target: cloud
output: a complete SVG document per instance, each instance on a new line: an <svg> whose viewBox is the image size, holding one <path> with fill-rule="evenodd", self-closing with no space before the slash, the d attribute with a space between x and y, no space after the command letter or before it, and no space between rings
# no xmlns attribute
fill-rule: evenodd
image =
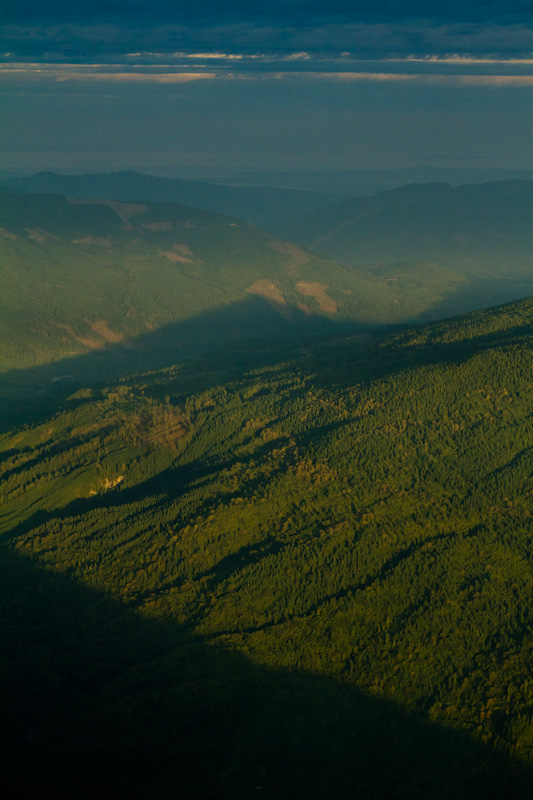
<svg viewBox="0 0 533 800"><path fill-rule="evenodd" d="M135 18L88 24L63 23L6 25L3 30L4 45L13 60L48 60L89 62L103 59L125 64L134 55L143 59L156 58L214 58L232 60L257 57L341 57L344 52L352 58L382 59L388 57L442 58L455 55L470 58L531 58L531 30L526 24L499 25L491 22L437 23L433 20L419 20L408 23L389 19L373 22L327 20L319 24L311 17L302 25L223 21L197 26L167 22L140 26Z"/></svg>
<svg viewBox="0 0 533 800"><path fill-rule="evenodd" d="M447 65L456 66L455 60L424 60L419 64L417 60L410 59L375 62L356 62L358 68L344 64L298 58L281 60L276 67L266 58L262 69L204 69L199 64L194 72L184 66L167 64L154 66L139 65L119 66L102 63L89 65L26 63L5 66L0 75L0 80L4 85L25 83L107 83L154 84L169 85L211 80L236 81L248 80L267 81L314 81L396 83L458 87L471 86L488 87L512 87L525 88L533 85L533 75L511 73L502 71L506 66L510 69L516 67L515 62L501 63L490 61L489 65L500 70L491 74L471 72L478 63L474 60L460 61L469 71L441 72ZM486 62L482 61L481 65L485 68Z"/></svg>
<svg viewBox="0 0 533 800"><path fill-rule="evenodd" d="M305 60L309 60L313 57L307 52L303 51L303 52L292 53L285 56L285 60L292 61Z"/></svg>
<svg viewBox="0 0 533 800"><path fill-rule="evenodd" d="M400 60L410 62L438 64L454 64L467 65L494 64L501 65L505 64L520 65L533 65L533 59L525 58L517 59L519 58L481 58L464 56L457 54L451 54L446 56L440 56L436 55L421 57L423 58L412 55L404 59L388 59L391 61L396 61Z"/></svg>
<svg viewBox="0 0 533 800"><path fill-rule="evenodd" d="M451 84L455 82L458 85L472 86L475 85L481 86L504 87L512 86L521 87L533 86L533 76L521 76L499 75L485 76L487 75L464 75L462 76L446 76ZM445 77L443 76L432 76L435 77Z"/></svg>
<svg viewBox="0 0 533 800"><path fill-rule="evenodd" d="M190 53L182 52L171 53L173 58L189 59L202 60L206 59L227 60L242 60L245 56L242 54L231 53L211 52ZM248 57L255 58L259 56L250 56Z"/></svg>
<svg viewBox="0 0 533 800"><path fill-rule="evenodd" d="M431 84L445 86L454 86L458 87L465 86L500 87L507 86L526 87L533 86L533 76L513 75L449 75L421 74L362 72L308 72L296 74L299 78L329 80L347 82L351 81L356 82L366 81L383 82L409 82L419 84ZM276 73L276 77L296 77L294 73Z"/></svg>
<svg viewBox="0 0 533 800"><path fill-rule="evenodd" d="M53 79L57 82L74 81L80 81L122 83L147 83L170 84L182 84L200 80L211 80L217 78L217 73L212 72L194 73L150 73L128 72L103 72L87 73L74 72L70 73L60 73Z"/></svg>
<svg viewBox="0 0 533 800"><path fill-rule="evenodd" d="M11 65L0 72L0 81L5 84L11 80L18 83L22 80L36 81L50 83L79 82L132 83L182 84L202 80L212 80L219 77L218 73L211 71L192 72L188 71L156 72L145 71L143 72L132 69L125 71L113 67L113 65L97 64L88 66L71 64L65 65L30 63L29 64Z"/></svg>
<svg viewBox="0 0 533 800"><path fill-rule="evenodd" d="M402 81L416 81L419 76L413 74L391 73L361 72L308 72L304 73L299 73L300 77L341 81L375 81L380 82L389 81L393 82Z"/></svg>

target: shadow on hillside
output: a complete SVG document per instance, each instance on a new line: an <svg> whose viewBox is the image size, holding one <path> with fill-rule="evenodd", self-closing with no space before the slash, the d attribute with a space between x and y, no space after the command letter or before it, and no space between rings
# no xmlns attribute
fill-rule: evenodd
<svg viewBox="0 0 533 800"><path fill-rule="evenodd" d="M0 780L8 797L24 797L50 790L55 797L210 798L319 798L323 800L398 798L525 798L531 796L532 773L502 754L457 732L429 725L391 703L370 697L334 680L297 671L275 670L253 663L228 647L205 643L191 630L166 621L138 617L123 604L49 569L43 569L3 547L0 568L0 594L4 611L0 647L3 663L1 752L3 763Z"/></svg>
<svg viewBox="0 0 533 800"><path fill-rule="evenodd" d="M180 323L173 323L122 344L110 345L107 349L24 370L12 370L1 378L0 399L1 433L23 424L38 424L60 408L67 398L82 387L99 387L112 384L122 378L135 376L146 392L156 395L168 394L170 385L156 376L146 375L139 381L137 376L185 361L180 371L172 377L172 392L183 397L240 377L246 369L258 369L298 357L301 371L317 374L316 383L332 386L344 386L368 382L418 366L443 363L458 364L490 348L511 346L520 337L533 331L533 325L509 328L457 341L446 342L429 339L419 344L408 343L400 337L383 347L381 341L386 333L408 327L385 328L368 327L333 321L325 317L297 315L292 322L285 319L265 301L257 297L252 298ZM68 407L74 409L91 398L70 399ZM454 320L435 322L436 336L441 326L461 321L459 317Z"/></svg>
<svg viewBox="0 0 533 800"><path fill-rule="evenodd" d="M330 335L344 331L362 330L364 326L343 321L335 322L324 316L304 314L296 308L290 319L261 297L250 295L246 300L233 303L187 320L167 324L158 329L117 344L110 344L104 349L64 358L54 362L24 369L14 369L0 376L0 414L4 422L4 429L43 417L56 409L58 404L81 387L91 387L112 384L121 378L148 371L161 369L190 358L216 350L217 368L223 363L230 372L240 367L243 359L248 363L254 357L245 341L253 340L262 352L289 342ZM235 359L232 351L237 350Z"/></svg>
<svg viewBox="0 0 533 800"><path fill-rule="evenodd" d="M454 320L435 323L434 333L436 337L416 342L416 328L411 325L405 338L401 335L383 345L379 340L365 347L356 347L344 351L342 360L336 352L328 357L326 348L318 349L315 367L318 373L317 382L324 385L341 387L356 384L365 384L397 374L405 370L436 365L459 365L476 356L492 349L507 350L519 345L525 346L524 339L533 335L533 320L529 325L515 326L478 335L470 333L470 338L447 341L438 340L440 327L460 321L460 316ZM420 326L421 340L426 327Z"/></svg>
<svg viewBox="0 0 533 800"><path fill-rule="evenodd" d="M94 509L105 510L122 508L126 510L128 506L141 502L150 498L154 507L160 507L162 503L173 503L200 482L209 485L216 475L225 470L230 470L235 464L248 465L265 457L278 446L279 441L263 443L248 456L239 455L231 458L194 461L190 463L172 465L146 479L127 487L122 487L117 491L86 497L81 497L71 501L61 508L39 509L32 513L3 534L4 540L13 540L53 520L64 520L91 512ZM253 496L258 489L264 485L264 477L260 474L253 480L249 480L244 488L240 486L232 490L217 493L217 503L229 503L233 497ZM42 459L38 458L26 462L17 469L3 473L3 479L32 467ZM269 480L275 479L276 474L285 472L286 466L281 460L278 467L270 471ZM47 455L62 450L62 446L47 448ZM209 498L205 503L205 508L212 508L213 498ZM2 526L7 525L5 515L0 514L0 522L3 518ZM195 513L200 514L204 511L204 506L200 506ZM318 435L324 434L321 428Z"/></svg>
<svg viewBox="0 0 533 800"><path fill-rule="evenodd" d="M483 278L477 278L465 287L460 287L445 295L442 300L419 315L411 324L439 321L450 317L517 301L530 297L533 293L533 277L525 276L500 278L495 277Z"/></svg>

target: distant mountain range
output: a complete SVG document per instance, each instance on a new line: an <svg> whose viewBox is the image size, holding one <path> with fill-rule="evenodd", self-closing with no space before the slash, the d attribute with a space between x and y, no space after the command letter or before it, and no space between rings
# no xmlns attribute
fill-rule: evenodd
<svg viewBox="0 0 533 800"><path fill-rule="evenodd" d="M57 193L72 197L103 198L123 201L142 200L146 202L171 202L244 218L250 223L269 228L270 223L286 216L319 207L341 196L331 192L294 188L229 186L200 181L184 180L147 175L131 171L112 173L73 175L62 175L49 172L42 172L26 178L9 178L0 181L0 189L28 193Z"/></svg>
<svg viewBox="0 0 533 800"><path fill-rule="evenodd" d="M387 169L346 170L328 171L243 172L228 177L206 177L201 179L208 181L227 185L266 186L307 189L347 196L369 196L413 183L445 182L453 185L476 184L498 181L517 180L533 180L533 170L525 169L441 167L428 166Z"/></svg>
<svg viewBox="0 0 533 800"><path fill-rule="evenodd" d="M74 176L40 173L31 177L0 181L0 187L23 193L58 193L73 197L142 202L173 202L238 217L272 231L276 236L317 252L344 265L363 269L369 279L378 281L394 290L391 310L385 293L379 310L369 306L367 317L386 321L421 318L432 319L525 297L533 292L533 181L516 179L456 186L441 182L406 185L368 197L347 197L340 199L316 190L262 186L228 186L158 177L131 172ZM410 171L381 171L377 175L392 180L411 175ZM470 174L443 170L446 176ZM334 184L324 182L312 185L328 187ZM283 175L270 177L282 181Z"/></svg>

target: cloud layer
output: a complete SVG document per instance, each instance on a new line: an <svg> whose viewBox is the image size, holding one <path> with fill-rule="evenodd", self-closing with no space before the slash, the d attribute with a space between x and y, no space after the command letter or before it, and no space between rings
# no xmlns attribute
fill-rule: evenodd
<svg viewBox="0 0 533 800"><path fill-rule="evenodd" d="M374 82L406 82L424 84L459 86L473 85L499 87L503 86L530 87L533 83L533 59L479 59L457 55L443 57L372 59L352 59L346 53L338 58L315 57L305 51L275 57L260 53L250 57L241 54L225 53L131 53L120 63L97 63L19 62L5 63L0 73L0 87L71 82L88 83L128 83L181 84L197 81L249 81L282 80Z"/></svg>
<svg viewBox="0 0 533 800"><path fill-rule="evenodd" d="M90 3L74 3L63 0L20 0L16 3L5 3L3 38L8 59L50 61L89 61L105 59L119 63L130 53L139 53L148 58L149 53L169 54L178 51L204 54L219 51L221 41L231 53L251 55L258 52L277 56L305 52L316 58L348 52L355 58L373 58L459 54L498 57L527 57L531 49L531 8L528 0L449 0L445 3L434 0L372 0L281 0L186 0L94 0Z"/></svg>
<svg viewBox="0 0 533 800"><path fill-rule="evenodd" d="M19 0L4 9L0 66L6 168L33 171L44 168L93 169L157 166L158 171L197 164L233 168L334 169L435 162L523 165L530 155L530 94L533 83L529 0L406 0L205 0L98 0L78 4L61 0Z"/></svg>

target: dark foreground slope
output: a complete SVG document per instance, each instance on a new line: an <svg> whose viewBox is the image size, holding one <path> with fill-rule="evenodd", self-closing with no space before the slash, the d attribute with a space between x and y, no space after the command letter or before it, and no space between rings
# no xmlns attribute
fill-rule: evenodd
<svg viewBox="0 0 533 800"><path fill-rule="evenodd" d="M126 795L144 797L419 798L530 797L533 739L532 618L532 300L373 341L331 339L311 349L245 350L125 381L104 392L77 392L63 411L40 425L14 431L2 437L3 615L3 780L18 788L55 786L77 796Z"/></svg>

